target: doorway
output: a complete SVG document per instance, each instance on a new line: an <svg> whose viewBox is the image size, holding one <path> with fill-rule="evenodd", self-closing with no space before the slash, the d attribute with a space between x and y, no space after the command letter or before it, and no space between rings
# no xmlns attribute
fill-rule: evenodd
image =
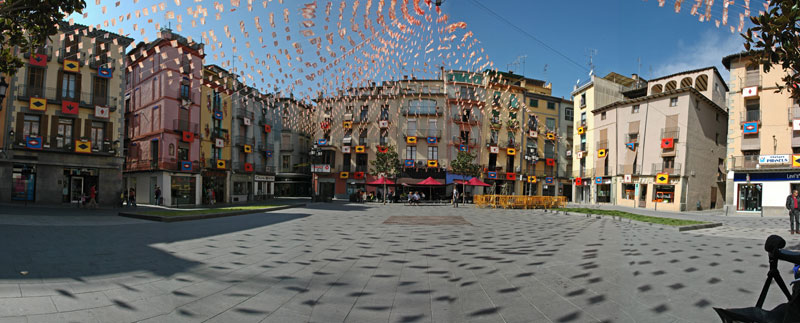
<svg viewBox="0 0 800 323"><path fill-rule="evenodd" d="M639 207L644 208L646 207L647 191L647 184L641 184L640 187L639 206Z"/></svg>
<svg viewBox="0 0 800 323"><path fill-rule="evenodd" d="M148 198L149 204L155 205L156 204L155 197L155 188L157 185L157 177L153 176L151 177L150 178L150 185L149 196Z"/></svg>
<svg viewBox="0 0 800 323"><path fill-rule="evenodd" d="M70 203L80 203L82 199L83 195L83 177L75 176L70 178Z"/></svg>

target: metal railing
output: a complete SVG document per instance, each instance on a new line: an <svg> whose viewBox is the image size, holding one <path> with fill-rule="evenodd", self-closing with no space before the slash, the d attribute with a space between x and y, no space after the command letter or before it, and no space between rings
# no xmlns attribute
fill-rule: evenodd
<svg viewBox="0 0 800 323"><path fill-rule="evenodd" d="M639 165L637 164L619 164L618 166L617 173L622 175L627 174L636 175L641 174L641 169L639 169Z"/></svg>
<svg viewBox="0 0 800 323"><path fill-rule="evenodd" d="M663 128L661 131L661 139L668 138L677 138L679 137L680 129L679 127L666 127L668 128Z"/></svg>
<svg viewBox="0 0 800 323"><path fill-rule="evenodd" d="M790 123L795 119L800 119L800 107L799 107L795 105L793 106L788 107L788 120Z"/></svg>
<svg viewBox="0 0 800 323"><path fill-rule="evenodd" d="M358 115L354 117L352 121L354 123L368 123L369 121L369 115Z"/></svg>
<svg viewBox="0 0 800 323"><path fill-rule="evenodd" d="M596 142L596 149L608 149L608 140L601 140Z"/></svg>
<svg viewBox="0 0 800 323"><path fill-rule="evenodd" d="M477 146L478 142L477 138L473 138L475 137L465 139L459 136L453 136L451 142L455 145L463 145L461 144L467 145L471 147Z"/></svg>
<svg viewBox="0 0 800 323"><path fill-rule="evenodd" d="M791 157L789 157L789 161L786 163L779 163L759 164L759 155L741 155L739 156L732 156L731 160L729 165L731 170L747 170L770 169L787 169L791 168Z"/></svg>
<svg viewBox="0 0 800 323"><path fill-rule="evenodd" d="M60 104L62 100L77 102L84 107L94 107L94 105L109 106L113 112L116 110L117 101L117 97L112 97L94 96L87 92L79 92L73 91L65 93L61 89L50 87L40 88L42 87L34 87L24 86L17 89L16 94L17 99L22 100L27 100L33 97L42 98L46 99L52 103Z"/></svg>
<svg viewBox="0 0 800 323"><path fill-rule="evenodd" d="M743 81L743 87L761 86L762 85L762 81L763 79L760 73L757 75L747 75L747 72Z"/></svg>
<svg viewBox="0 0 800 323"><path fill-rule="evenodd" d="M245 167L246 162L235 162L234 164L233 162L231 169L237 171L244 172L245 170L246 172ZM253 171L255 171L255 165L253 165Z"/></svg>
<svg viewBox="0 0 800 323"><path fill-rule="evenodd" d="M173 122L173 130L180 131L186 131L194 133L198 133L198 131L199 127L197 123L193 123L186 120L174 119Z"/></svg>
<svg viewBox="0 0 800 323"><path fill-rule="evenodd" d="M626 133L623 138L625 141L625 143L638 143L638 132L634 133ZM635 138L631 139L631 135L633 134L636 134L637 136Z"/></svg>
<svg viewBox="0 0 800 323"><path fill-rule="evenodd" d="M681 171L681 164L679 163L674 163L671 167L667 167L662 163L653 163L652 166L652 172L653 174L660 173L666 173L670 175L680 175Z"/></svg>
<svg viewBox="0 0 800 323"><path fill-rule="evenodd" d="M217 168L217 163L215 163L219 160L223 160L223 159L207 158L209 159L205 159L204 163L204 167L206 168L217 169L222 169L224 168ZM231 169L230 167L232 166L230 162L230 160L224 160L226 162L226 166L224 169Z"/></svg>
<svg viewBox="0 0 800 323"><path fill-rule="evenodd" d="M247 118L252 120L254 117L254 113L253 111L249 111L243 108L239 108L235 110L236 115L240 118Z"/></svg>
<svg viewBox="0 0 800 323"><path fill-rule="evenodd" d="M518 142L514 140L506 140L503 144L504 147L512 148L516 148L520 146L519 142Z"/></svg>
<svg viewBox="0 0 800 323"><path fill-rule="evenodd" d="M487 139L485 142L487 146L499 146L500 143L499 140Z"/></svg>
<svg viewBox="0 0 800 323"><path fill-rule="evenodd" d="M408 115L414 115L418 116L431 115L437 116L441 114L441 109L437 106L432 108L428 107L410 107L406 106L401 109L401 114Z"/></svg>
<svg viewBox="0 0 800 323"><path fill-rule="evenodd" d="M366 165L356 165L355 168L355 172L365 172L365 173L369 171L369 167Z"/></svg>
<svg viewBox="0 0 800 323"><path fill-rule="evenodd" d="M212 138L219 138L224 139L226 138L228 134L228 130L226 129L221 129L217 128L219 129L213 129L211 130L211 134Z"/></svg>
<svg viewBox="0 0 800 323"><path fill-rule="evenodd" d="M453 122L458 123L476 125L480 124L480 115L476 115L472 113L465 115L457 113L454 113L452 117Z"/></svg>
<svg viewBox="0 0 800 323"><path fill-rule="evenodd" d="M740 114L741 122L757 122L761 121L761 110L749 109L750 110L741 111Z"/></svg>
<svg viewBox="0 0 800 323"><path fill-rule="evenodd" d="M253 137L241 136L235 136L234 139L234 145L237 145L242 146L246 144L251 146L254 145L254 139Z"/></svg>
<svg viewBox="0 0 800 323"><path fill-rule="evenodd" d="M55 136L41 136L42 144L42 151L75 152L74 147L76 138L70 138L70 140L65 140L65 138L56 134ZM102 142L96 143L92 142L92 154L103 154L103 155L116 153L111 140L103 140ZM13 144L19 148L25 149L27 144L24 137L18 140L14 137Z"/></svg>

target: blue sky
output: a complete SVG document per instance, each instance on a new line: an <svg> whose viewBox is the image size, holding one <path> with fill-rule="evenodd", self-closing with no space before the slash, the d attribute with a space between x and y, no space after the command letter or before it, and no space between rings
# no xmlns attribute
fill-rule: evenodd
<svg viewBox="0 0 800 323"><path fill-rule="evenodd" d="M584 83L588 78L589 55L593 52L594 73L601 76L611 71L627 75L638 73L645 78L653 78L684 70L715 65L726 79L728 75L719 62L723 56L743 50L742 40L738 33L732 34L727 26L716 27L714 21L722 16L722 0L713 4L711 22L700 22L688 12L694 2L683 1L681 13L674 13L674 1L667 0L664 7L658 7L658 1L617 0L600 1L475 0L445 0L441 11L449 16L449 22L440 26L459 21L467 23L466 29L457 29L453 34L458 36L448 44L456 45L468 30L475 34L464 45L475 39L479 42L458 52L468 54L473 51L479 54L470 59L436 57L437 51L426 53L425 49L447 44L441 38L450 34L424 30L427 25L424 21L405 45L407 50L404 54L385 55L408 64L407 68L432 68L437 61L459 69L477 68L491 60L497 68L552 82L554 95L567 97L578 79ZM299 9L312 0L267 0L265 9L262 0L252 0L253 12L246 10L248 0L217 0L222 6L219 20L215 19L214 1L174 0L120 0L120 6L116 6L116 0L88 0L87 17L73 16L76 22L94 25L133 12L131 19L105 29L116 32L121 28L137 41L155 39L155 22L165 26L169 20L174 28L178 21L164 17L167 10L183 16L181 34L200 40L201 32L213 30L223 48L211 50L207 44L207 63L221 64L230 59L234 45L245 62L252 66L255 58L263 59L267 54L285 57L278 49L287 49L294 60L298 55L305 60L289 68L283 59L280 74L272 59L269 70L262 64L265 83L257 76L253 80L255 86L271 88L276 84L285 88L294 80L306 81L302 77L315 68L308 67L299 72L305 62L319 62L316 50L300 32L302 18ZM349 23L351 16L359 26L359 30L364 31L363 16L367 0L361 0L356 15L352 13L353 1L348 0L342 19L343 26L356 43L362 42ZM335 29L340 1L333 1L330 22L323 22L327 0L316 1L315 35L324 37L323 24ZM411 72L371 66L360 78L399 78ZM350 74L364 64L348 59L340 63L342 71L328 71L315 81L334 79L333 75ZM191 28L187 7L196 8L199 4L207 10L206 24ZM165 10L136 19L135 11L165 4ZM737 25L742 2L730 7L728 24ZM508 25L504 18L556 51L550 50L532 38ZM370 21L374 24L379 0L372 0ZM237 41L236 45L226 38L224 28L227 24ZM342 45L351 49L348 42L337 37L332 51ZM307 81L295 91L308 94L309 90L299 90L313 86L314 81ZM509 66L521 55L526 55L525 65ZM274 13L276 24L274 29L270 27L267 18L270 12ZM258 15L264 32L256 31L254 19ZM244 37L239 28L239 21L244 22L249 38ZM290 23L283 22L283 9L289 9ZM304 52L300 55L291 45L298 41ZM399 8L404 0L398 0L397 14L403 23ZM422 19L414 14L411 0L408 8L412 16ZM472 65L478 56L490 57ZM488 7L502 19L486 11L481 5ZM761 0L753 0L752 7L761 6ZM435 14L426 8L422 0L423 9L435 18ZM252 43L248 50L243 43L248 40ZM264 45L257 43L258 37L263 37ZM248 54L251 49L254 53L254 59ZM145 30L144 36L139 32L143 26ZM135 22L139 30L132 30ZM224 51L227 58L219 57ZM422 78L426 73L417 72ZM387 8L391 0L385 0ZM327 57L324 48L321 55ZM231 5L239 2L238 8Z"/></svg>

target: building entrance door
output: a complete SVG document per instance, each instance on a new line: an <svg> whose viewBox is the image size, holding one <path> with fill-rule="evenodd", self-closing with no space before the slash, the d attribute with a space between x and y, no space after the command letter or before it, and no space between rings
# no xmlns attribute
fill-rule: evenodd
<svg viewBox="0 0 800 323"><path fill-rule="evenodd" d="M70 203L80 203L82 199L83 195L83 177L75 176L70 177Z"/></svg>
<svg viewBox="0 0 800 323"><path fill-rule="evenodd" d="M641 184L640 187L639 206L641 208L645 208L646 206L647 192L647 184Z"/></svg>

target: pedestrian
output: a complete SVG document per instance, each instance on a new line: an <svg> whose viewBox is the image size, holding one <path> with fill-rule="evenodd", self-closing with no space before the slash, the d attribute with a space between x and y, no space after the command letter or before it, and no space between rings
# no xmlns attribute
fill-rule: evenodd
<svg viewBox="0 0 800 323"><path fill-rule="evenodd" d="M459 194L458 190L454 187L453 192L453 204L454 208L458 208L458 202Z"/></svg>
<svg viewBox="0 0 800 323"><path fill-rule="evenodd" d="M154 195L155 193L155 203L156 205L160 205L161 199L161 195L162 193L160 187L156 185Z"/></svg>
<svg viewBox="0 0 800 323"><path fill-rule="evenodd" d="M210 200L212 205L215 205L216 201L215 191L212 188L210 195Z"/></svg>
<svg viewBox="0 0 800 323"><path fill-rule="evenodd" d="M97 192L96 185L92 185L90 189L89 196L89 201L87 207L96 208L97 208L97 202L96 200L97 196Z"/></svg>
<svg viewBox="0 0 800 323"><path fill-rule="evenodd" d="M798 197L798 190L793 190L791 195L788 196L786 200L786 207L789 211L790 223L790 228L791 234L800 233L800 197Z"/></svg>
<svg viewBox="0 0 800 323"><path fill-rule="evenodd" d="M136 193L135 188L131 187L129 191L128 200L129 206L136 207Z"/></svg>

